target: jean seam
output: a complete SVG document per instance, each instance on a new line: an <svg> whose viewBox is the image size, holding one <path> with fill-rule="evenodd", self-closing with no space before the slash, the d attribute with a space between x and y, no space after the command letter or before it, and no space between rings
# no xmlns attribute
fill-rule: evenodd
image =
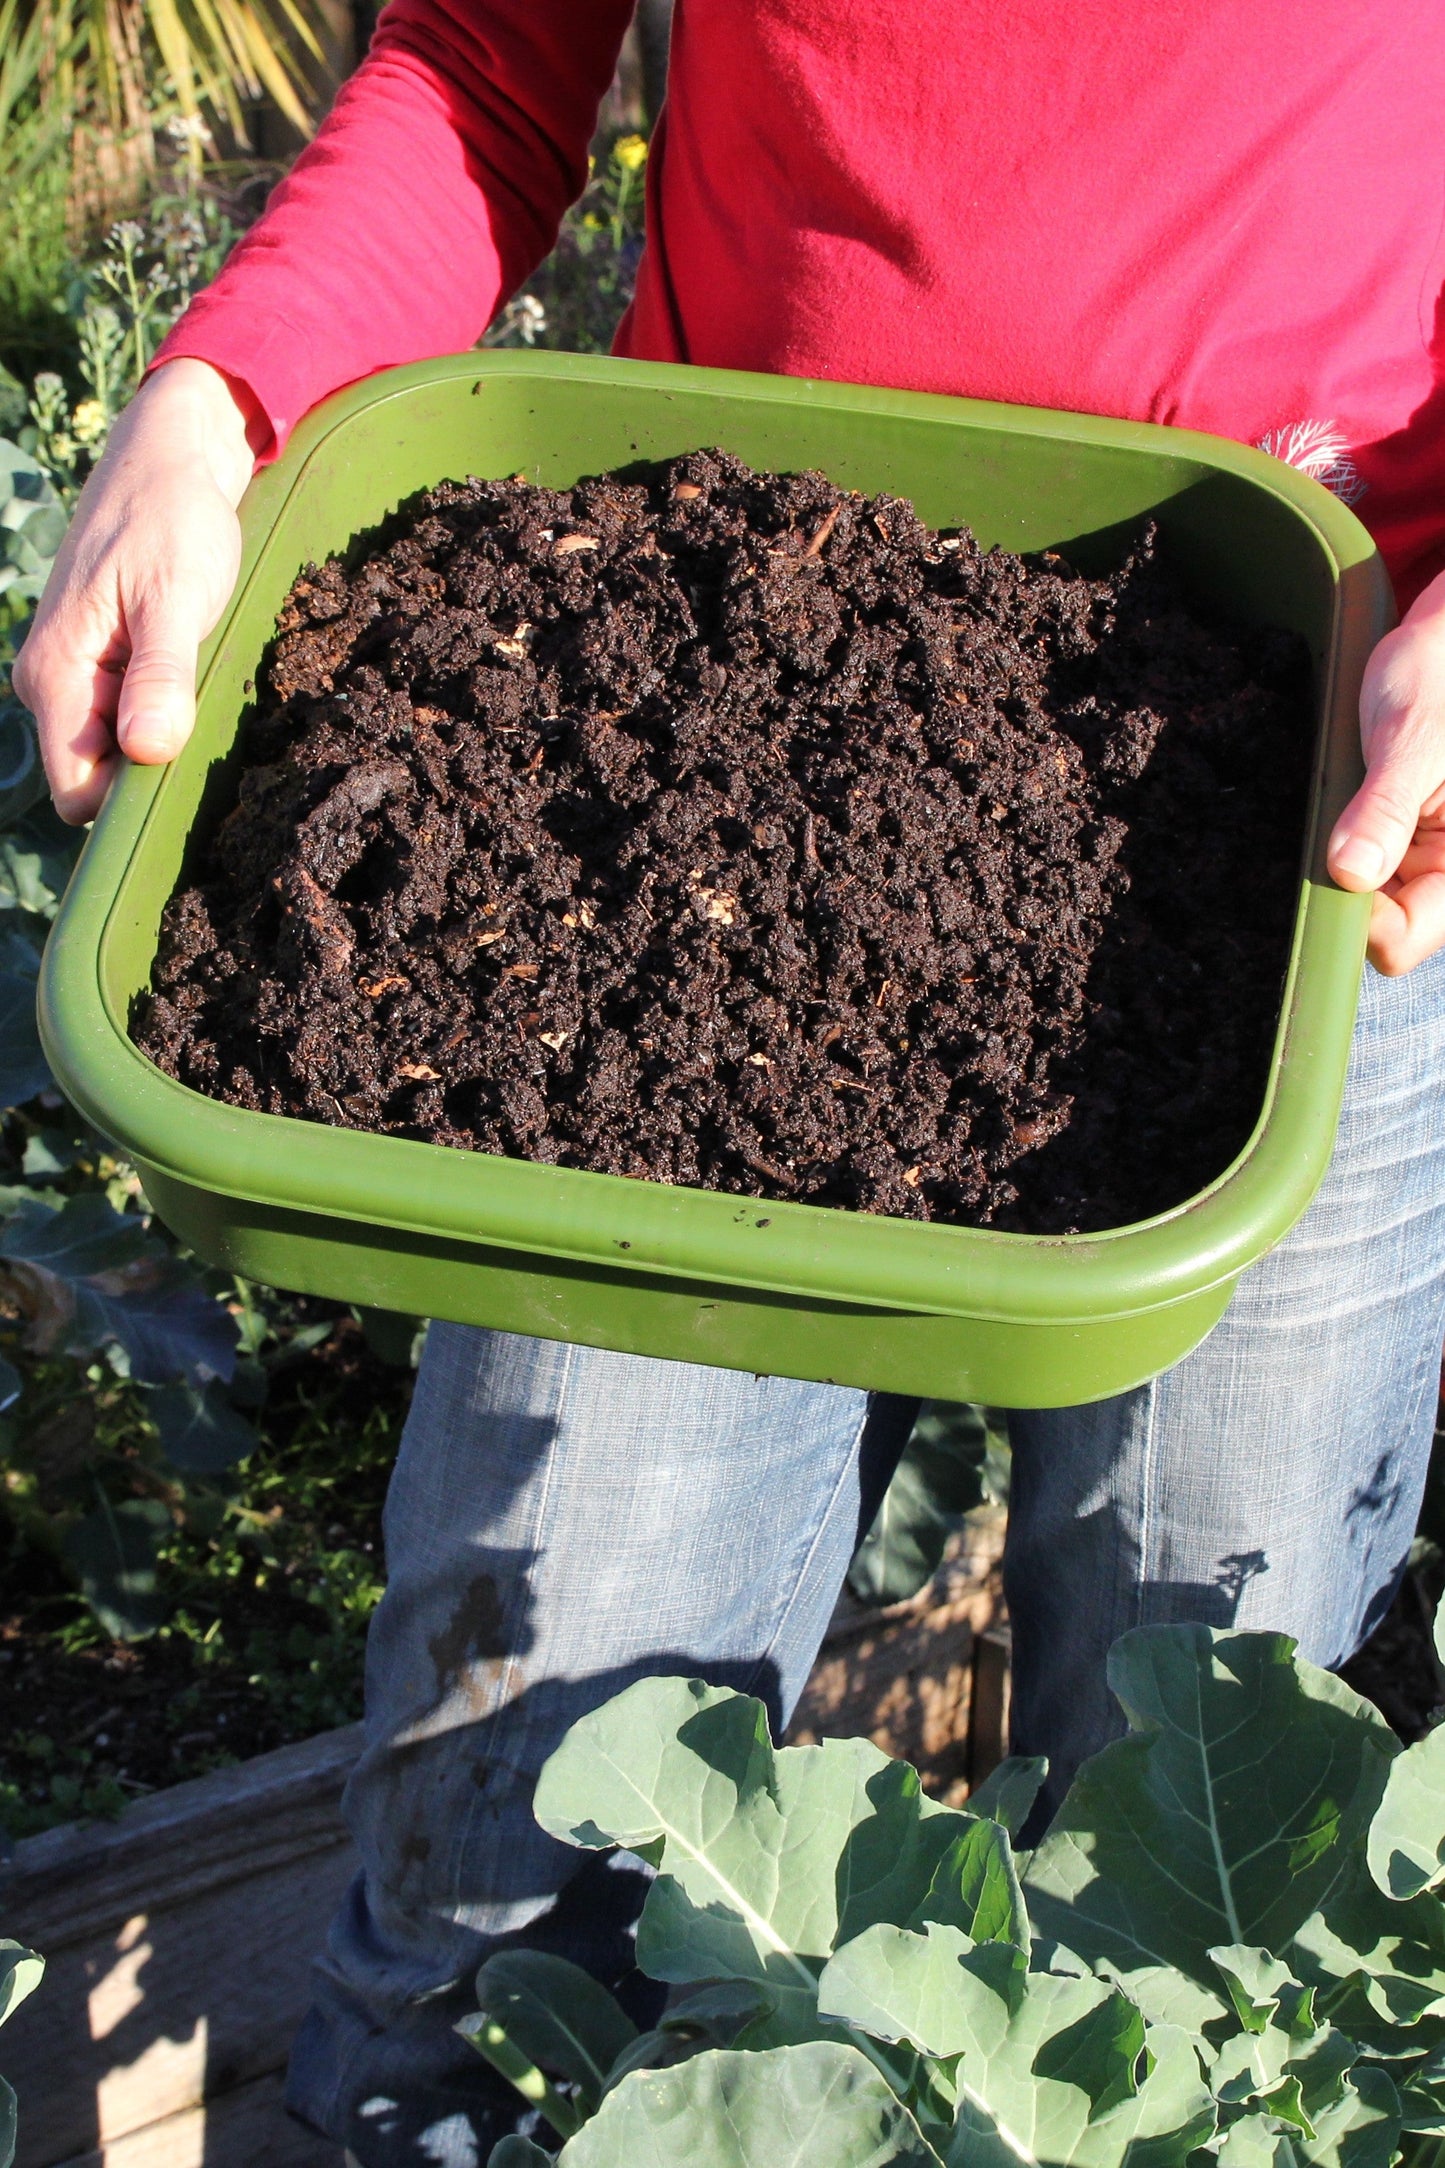
<svg viewBox="0 0 1445 2168"><path fill-rule="evenodd" d="M870 1404L865 1398L850 1450L839 1470L825 1507L818 1519L811 1539L792 1577L791 1591L776 1620L768 1642L747 1680L749 1689L755 1685L777 1650L798 1600L798 1595L830 1521L840 1493L850 1471L856 1463ZM790 1712L779 1710L785 1722Z"/></svg>
<svg viewBox="0 0 1445 2168"><path fill-rule="evenodd" d="M1158 1402L1158 1379L1153 1379L1146 1386L1146 1422L1141 1454L1141 1486L1139 1528L1139 1557L1134 1576L1132 1626L1137 1627L1145 1623L1146 1591L1152 1580L1152 1553L1155 1525L1153 1492Z"/></svg>

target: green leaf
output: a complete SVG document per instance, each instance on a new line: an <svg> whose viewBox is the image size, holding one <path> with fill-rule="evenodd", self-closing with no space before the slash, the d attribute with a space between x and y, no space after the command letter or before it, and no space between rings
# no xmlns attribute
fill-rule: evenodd
<svg viewBox="0 0 1445 2168"><path fill-rule="evenodd" d="M79 1141L68 1137L62 1130L48 1129L33 1133L27 1139L22 1159L22 1170L27 1182L44 1183L51 1177L67 1173L83 1153L84 1147Z"/></svg>
<svg viewBox="0 0 1445 2168"><path fill-rule="evenodd" d="M1391 2082L1375 2069L1362 2067L1357 2082L1344 2087L1339 2104L1306 2130L1277 2103L1273 2109L1260 2109L1231 2124L1216 2156L1222 2168L1387 2168L1398 2155L1400 2122Z"/></svg>
<svg viewBox="0 0 1445 2168"><path fill-rule="evenodd" d="M1027 1953L1030 1946L1029 1923L1007 1833L1001 1823L979 1819L963 1829L940 1859L927 1894L911 1914L909 1924L919 1927L930 1921L960 1928L976 1942L1000 1941L1010 1943Z"/></svg>
<svg viewBox="0 0 1445 2168"><path fill-rule="evenodd" d="M1399 2087L1403 2127L1407 2130L1437 2136L1445 2136L1445 2047L1439 2047L1416 2066Z"/></svg>
<svg viewBox="0 0 1445 2168"><path fill-rule="evenodd" d="M382 1361L399 1368L416 1368L419 1360L419 1341L424 1335L426 1321L417 1316L383 1309L360 1307L358 1313L367 1347Z"/></svg>
<svg viewBox="0 0 1445 2168"><path fill-rule="evenodd" d="M724 1978L758 1981L770 1988L786 2038L811 2014L817 1973L833 1948L877 1920L909 1916L930 1894L939 1862L972 1822L925 1799L915 1771L859 1739L774 1751L761 1702L695 1680L645 1679L578 1723L542 1770L534 1802L542 1828L567 1842L641 1850L658 1868L638 1926L638 1962L654 1978L677 1982ZM804 2012L789 2016L782 2004L800 1999Z"/></svg>
<svg viewBox="0 0 1445 2168"><path fill-rule="evenodd" d="M104 1629L116 1639L128 1641L145 1638L163 1622L167 1609L156 1590L156 1562L159 1545L171 1531L171 1515L157 1500L130 1499L115 1503L103 1498L97 1509L66 1531L62 1548L78 1573L86 1600Z"/></svg>
<svg viewBox="0 0 1445 2168"><path fill-rule="evenodd" d="M41 952L24 931L14 926L0 927L0 1108L19 1105L52 1086L53 1080L41 1045L36 1018L36 1002Z"/></svg>
<svg viewBox="0 0 1445 2168"><path fill-rule="evenodd" d="M1214 2134L1215 2107L1201 2081L1192 2042L1184 2033L1168 2027L1151 2027L1146 2032L1146 2073L1133 2095L1078 2129L1074 2115L1067 2122L1078 2131L1067 2159L1081 2168L1180 2168ZM986 2107L980 2108L970 2097L971 2079L964 2087L958 2123L946 2159L948 2168L1008 2168L1010 2149L1000 2141L1003 2134L998 2118ZM1051 2164L1064 2160L1054 2143L1046 2155ZM1015 2097L1021 2108L1027 2098L1020 2087ZM1036 2091L1042 2095L1045 2085L1035 2080Z"/></svg>
<svg viewBox="0 0 1445 2168"><path fill-rule="evenodd" d="M818 1986L819 2011L889 2043L904 2043L935 2059L949 2058L1003 2034L1022 1999L1027 1975L1019 1956L1007 1946L989 1945L982 1949L955 1926L931 1923L921 1932L879 1922L840 1948L825 1966ZM1071 2015L1093 2006L1110 1992L1093 1979L1060 1980L1035 1974L1043 1999L1056 1988L1068 1998Z"/></svg>
<svg viewBox="0 0 1445 2168"><path fill-rule="evenodd" d="M597 2103L613 2065L637 2040L637 2029L611 1994L585 1970L557 1956L535 1951L501 1951L484 1962L477 1976L476 1989L480 2010L500 2024L514 2044L549 2076L577 2086L591 2103Z"/></svg>
<svg viewBox="0 0 1445 2168"><path fill-rule="evenodd" d="M17 2108L15 2094L6 2080L0 2076L0 2168L11 2168L14 2158L17 2134Z"/></svg>
<svg viewBox="0 0 1445 2168"><path fill-rule="evenodd" d="M1363 1847L1358 1847L1319 1910L1303 1923L1284 1952L1298 1977L1316 1988L1321 2010L1375 2056L1415 2055L1434 2044L1420 2029L1430 2024L1445 2033L1445 1906L1429 1894L1398 1902L1385 1898L1369 1875Z"/></svg>
<svg viewBox="0 0 1445 2168"><path fill-rule="evenodd" d="M1303 2134L1307 2138L1312 2140L1318 2135L1304 2107L1301 2084L1298 2078L1292 2076L1281 2080L1267 2092L1259 2096L1260 2110Z"/></svg>
<svg viewBox="0 0 1445 2168"><path fill-rule="evenodd" d="M44 1959L18 1942L6 1939L0 1941L0 2023L4 2022L38 1985L45 1970Z"/></svg>
<svg viewBox="0 0 1445 2168"><path fill-rule="evenodd" d="M1042 1757L1011 1757L1002 1760L979 1787L969 1793L967 1811L1001 1823L1013 1838L1017 1837L1027 1819L1048 1770L1048 1761Z"/></svg>
<svg viewBox="0 0 1445 2168"><path fill-rule="evenodd" d="M1290 2138L1282 2129L1277 2119L1263 2111L1241 2117L1229 2126L1217 2150L1216 2158L1221 2168L1298 2168L1298 2155Z"/></svg>
<svg viewBox="0 0 1445 2168"><path fill-rule="evenodd" d="M1398 2095L1389 2077L1375 2066L1357 2065L1337 2105L1315 2116L1315 2138L1296 2149L1313 2168L1388 2168L1398 2155L1401 2131L1401 2113Z"/></svg>
<svg viewBox="0 0 1445 2168"><path fill-rule="evenodd" d="M213 1383L201 1388L185 1384L157 1388L147 1396L147 1412L158 1428L160 1445L173 1466L185 1474L213 1475L231 1467L254 1451L259 1441L255 1430L227 1400L223 1391Z"/></svg>
<svg viewBox="0 0 1445 2168"><path fill-rule="evenodd" d="M1370 1827L1367 1853L1370 1870L1378 1886L1391 1899L1411 1898L1445 1876L1445 1728L1444 1724L1407 1748L1391 1766L1383 1798Z"/></svg>
<svg viewBox="0 0 1445 2168"><path fill-rule="evenodd" d="M0 834L0 910L11 909L44 919L53 918L85 839L84 831L64 825L47 801L33 807L26 817Z"/></svg>
<svg viewBox="0 0 1445 2168"><path fill-rule="evenodd" d="M734 2046L747 2025L773 2010L768 1991L755 1983L728 1982L710 1983L671 2003L655 2028L640 2034L606 2074L608 2090L634 2069L669 2067L709 2048Z"/></svg>
<svg viewBox="0 0 1445 2168"><path fill-rule="evenodd" d="M1119 1966L1104 1958L1095 1966L1099 1976L1112 1981L1136 2003L1150 2023L1178 2026L1189 2033L1200 2034L1206 2026L1227 2021L1228 2005L1223 1997L1197 1983L1176 1968L1167 1966Z"/></svg>
<svg viewBox="0 0 1445 2168"><path fill-rule="evenodd" d="M948 1538L960 1524L965 1513L983 1501L982 1471L988 1435L981 1412L972 1406L928 1403L920 1414L873 1523L853 1559L848 1576L849 1589L864 1603L887 1604L907 1599L924 1586L940 1566Z"/></svg>
<svg viewBox="0 0 1445 2168"><path fill-rule="evenodd" d="M1173 2027L1149 2028L1129 1999L1098 1979L1024 1973L999 1945L980 1949L952 1928L931 1926L923 1936L880 1924L846 1945L829 1963L820 1986L820 2008L878 2038L911 2046L934 2058L962 2057L955 2074L960 2109L947 2160L977 2168L1002 2168L1010 2162L1114 2164L1147 2147L1150 2160L1178 2162L1213 2132L1214 2110L1187 2036Z"/></svg>
<svg viewBox="0 0 1445 2168"><path fill-rule="evenodd" d="M561 2138L568 2138L579 2128L582 2120L581 2106L559 2090L498 2021L480 2010L461 2020L454 2028L516 2091L524 2101L537 2109Z"/></svg>
<svg viewBox="0 0 1445 2168"><path fill-rule="evenodd" d="M12 694L0 696L0 827L9 828L45 797L47 790L34 721L29 712Z"/></svg>
<svg viewBox="0 0 1445 2168"><path fill-rule="evenodd" d="M1125 2054L1143 2029L1126 1998L1105 1990L1108 2000L1061 2022L1072 2003L1082 2004L1085 1982L1040 1981L1041 1994L1031 1987L1009 2029L990 2056L966 2055L958 2075L961 2106L947 2159L950 2168L1000 2168L1020 2154L1042 2163L1112 2168L1132 2158L1180 2164L1213 2133L1216 2115L1186 2035L1159 2028L1148 2033L1150 2066L1141 2084L1120 2094ZM1040 2067L1051 2054L1059 2059L1060 2076Z"/></svg>
<svg viewBox="0 0 1445 2168"><path fill-rule="evenodd" d="M1094 1962L1108 1958L1127 1976L1136 1967L1170 1964L1209 1988L1218 1980L1210 1949L1250 1944L1280 1951L1328 1891L1377 1806L1398 1745L1380 1716L1334 1676L1298 1659L1288 1636L1183 1626L1137 1629L1115 1644L1109 1659L1109 1680L1128 1716L1132 1733L1086 1763L1028 1868L1024 1883L1035 1926Z"/></svg>
<svg viewBox="0 0 1445 2168"><path fill-rule="evenodd" d="M1224 1979L1232 2003L1241 2025L1250 2033L1262 2034L1279 2006L1280 1992L1292 1979L1288 1966L1273 1957L1264 1949L1238 1945L1211 1949L1207 1954Z"/></svg>
<svg viewBox="0 0 1445 2168"><path fill-rule="evenodd" d="M554 2157L530 2139L516 2134L511 2134L502 2139L493 2149L488 2159L487 2168L554 2168Z"/></svg>
<svg viewBox="0 0 1445 2168"><path fill-rule="evenodd" d="M671 2070L633 2073L605 2098L599 2111L564 2147L560 2168L938 2168L937 2159L908 2111L858 2051L831 2041L756 2052L711 2050Z"/></svg>
<svg viewBox="0 0 1445 2168"><path fill-rule="evenodd" d="M1223 2104L1261 2107L1282 2099L1291 2110L1284 2118L1305 2127L1310 2116L1333 2107L1342 2096L1345 2076L1357 2059L1356 2046L1333 2026L1319 2026L1300 2036L1271 2023L1259 2032L1239 2032L1224 2041L1208 2066L1211 2089ZM1270 2111L1281 2116L1285 2109L1273 2104Z"/></svg>
<svg viewBox="0 0 1445 2168"><path fill-rule="evenodd" d="M31 1197L23 1198L0 1230L0 1283L17 1301L26 1318L25 1346L35 1354L86 1354L113 1340L127 1353L132 1375L144 1382L163 1383L181 1374L200 1384L210 1377L228 1379L234 1366L237 1327L227 1310L208 1293L197 1269L174 1255L135 1215L116 1212L105 1197L89 1191L72 1197L57 1211Z"/></svg>

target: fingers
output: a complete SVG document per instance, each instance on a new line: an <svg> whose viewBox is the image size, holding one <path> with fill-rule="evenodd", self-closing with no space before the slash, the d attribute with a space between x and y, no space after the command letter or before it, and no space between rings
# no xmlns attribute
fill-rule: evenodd
<svg viewBox="0 0 1445 2168"><path fill-rule="evenodd" d="M1445 637L1435 617L1405 622L1377 645L1366 669L1361 695L1361 737L1367 765L1367 778L1336 824L1327 853L1330 872L1340 886L1357 891L1378 888L1398 870L1423 814L1428 818L1445 793Z"/></svg>
<svg viewBox="0 0 1445 2168"><path fill-rule="evenodd" d="M28 637L12 669L14 692L37 718L43 757L57 812L68 824L81 825L94 818L112 779L117 757L112 729L121 681L116 670L87 658L78 648L70 648L39 627Z"/></svg>
<svg viewBox="0 0 1445 2168"><path fill-rule="evenodd" d="M60 608L38 621L18 657L14 673L15 691L36 716L46 768L57 812L75 825L93 819L119 764L117 747L139 763L163 762L173 758L187 740L194 722L198 646L214 615L211 594L191 580L180 580L164 588L152 583L129 595L121 578L106 605L105 582L83 590L75 609Z"/></svg>
<svg viewBox="0 0 1445 2168"><path fill-rule="evenodd" d="M177 597L168 603L152 598L133 605L129 613L130 656L124 672L115 719L116 735L122 752L138 763L162 763L174 758L188 739L194 723L196 667L200 640L206 627L199 613Z"/></svg>
<svg viewBox="0 0 1445 2168"><path fill-rule="evenodd" d="M92 819L119 764L118 749L141 764L169 761L182 749L194 725L196 668L200 642L217 622L234 582L239 556L239 531L234 512L218 493L200 487L187 475L177 484L157 483L144 502L125 502L115 515L83 532L69 561L58 561L54 594L49 589L16 664L15 689L36 716L46 768L58 812L71 823Z"/></svg>
<svg viewBox="0 0 1445 2168"><path fill-rule="evenodd" d="M1377 893L1373 903L1367 953L1372 966L1387 977L1405 974L1445 944L1445 872L1431 872L1400 886L1397 894Z"/></svg>

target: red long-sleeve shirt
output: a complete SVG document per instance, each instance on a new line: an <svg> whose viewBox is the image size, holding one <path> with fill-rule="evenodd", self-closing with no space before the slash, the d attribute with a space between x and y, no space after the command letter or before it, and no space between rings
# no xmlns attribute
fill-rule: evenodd
<svg viewBox="0 0 1445 2168"><path fill-rule="evenodd" d="M1186 425L1265 445L1336 487L1373 530L1407 599L1445 560L1445 10L1425 0L1048 0L678 0L669 90L648 169L648 243L618 351L658 358L961 393ZM585 150L630 10L628 0L391 0L367 59L262 219L162 349L207 359L251 386L281 443L302 412L333 389L380 367L466 347L545 253L585 177Z"/></svg>

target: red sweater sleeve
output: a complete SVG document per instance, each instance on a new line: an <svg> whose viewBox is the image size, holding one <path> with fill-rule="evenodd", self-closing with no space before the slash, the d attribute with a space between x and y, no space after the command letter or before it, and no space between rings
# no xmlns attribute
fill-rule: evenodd
<svg viewBox="0 0 1445 2168"><path fill-rule="evenodd" d="M377 369L469 347L498 307L552 247L563 211L585 185L587 148L630 13L629 0L392 0L381 19L369 54L257 224L236 247L214 284L196 298L161 347L155 365L184 355L205 360L248 386L271 421L274 455L303 413L328 393Z"/></svg>

